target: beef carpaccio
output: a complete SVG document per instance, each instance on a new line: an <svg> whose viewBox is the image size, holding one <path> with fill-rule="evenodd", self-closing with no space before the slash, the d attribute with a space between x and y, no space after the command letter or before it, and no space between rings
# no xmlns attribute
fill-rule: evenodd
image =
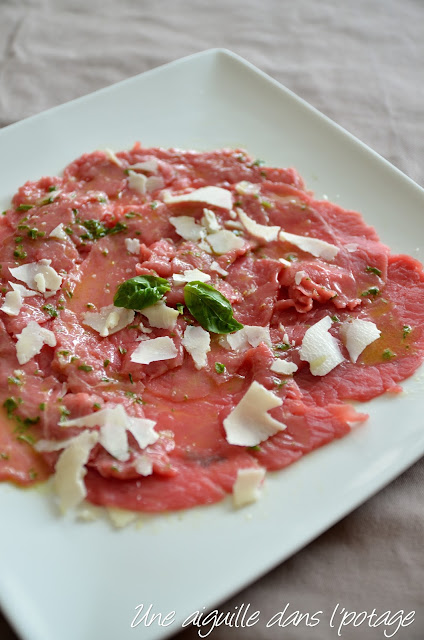
<svg viewBox="0 0 424 640"><path fill-rule="evenodd" d="M385 392L399 393L399 382L411 375L424 359L424 278L421 264L409 256L393 255L359 214L313 198L295 169L270 168L239 150L201 152L144 148L137 144L128 152L97 151L82 156L66 168L62 177L47 177L22 185L1 220L0 382L2 413L0 428L0 479L27 486L53 476L62 510L78 506L84 498L94 504L140 511L175 510L218 501L231 491L240 506L256 498L266 470L280 470L310 451L348 433L354 424L367 420L346 401L368 400Z"/></svg>

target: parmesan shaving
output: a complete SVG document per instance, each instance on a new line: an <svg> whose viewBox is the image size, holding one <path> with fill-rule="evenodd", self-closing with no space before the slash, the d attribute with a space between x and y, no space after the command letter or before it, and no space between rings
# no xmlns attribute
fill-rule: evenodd
<svg viewBox="0 0 424 640"><path fill-rule="evenodd" d="M230 210L232 207L232 197L231 192L226 189L214 186L207 186L182 195L173 195L166 191L163 192L163 201L167 204L173 204L185 202L199 202L218 207Z"/></svg>
<svg viewBox="0 0 424 640"><path fill-rule="evenodd" d="M14 278L25 283L29 288L43 293L47 290L53 292L57 292L62 283L62 277L57 273L55 269L50 266L52 260L42 260L35 263L28 263L15 268L10 268L9 271ZM40 287L45 291L40 291Z"/></svg>
<svg viewBox="0 0 424 640"><path fill-rule="evenodd" d="M206 232L204 228L195 221L192 217L183 215L178 217L170 217L169 220L174 227L178 235L180 235L183 239L192 241L196 241L204 238Z"/></svg>
<svg viewBox="0 0 424 640"><path fill-rule="evenodd" d="M187 326L185 330L182 342L183 345L187 351L192 357L194 361L196 369L204 368L207 364L207 353L211 350L210 345L210 334L200 326Z"/></svg>
<svg viewBox="0 0 424 640"><path fill-rule="evenodd" d="M229 272L225 270L221 267L217 261L213 261L210 266L210 269L220 274L220 275L227 276Z"/></svg>
<svg viewBox="0 0 424 640"><path fill-rule="evenodd" d="M27 326L23 329L21 333L17 335L16 350L17 358L20 365L25 364L30 361L33 357L41 352L43 346L46 345L52 347L56 346L56 338L53 332L40 326L36 321L30 321Z"/></svg>
<svg viewBox="0 0 424 640"><path fill-rule="evenodd" d="M237 211L239 218L243 225L250 234L254 236L269 242L273 241L277 239L280 228L279 226L269 226L260 224L255 221L246 214L242 209L238 208Z"/></svg>
<svg viewBox="0 0 424 640"><path fill-rule="evenodd" d="M201 220L202 225L204 226L208 233L214 233L218 231L222 228L217 219L215 214L212 210L205 208L203 211L203 216Z"/></svg>
<svg viewBox="0 0 424 640"><path fill-rule="evenodd" d="M211 276L203 272L198 269L194 269L190 270L185 270L183 274L173 274L173 279L176 285L182 285L186 283L194 281L207 282L211 280Z"/></svg>
<svg viewBox="0 0 424 640"><path fill-rule="evenodd" d="M241 181L235 185L235 191L241 195L256 195L260 193L260 185L246 181Z"/></svg>
<svg viewBox="0 0 424 640"><path fill-rule="evenodd" d="M82 323L90 327L99 333L101 337L106 337L119 331L133 322L135 314L133 310L129 310L122 307L116 307L113 305L109 305L101 308L99 312L86 312L83 316Z"/></svg>
<svg viewBox="0 0 424 640"><path fill-rule="evenodd" d="M87 463L92 449L98 441L99 435L97 432L89 431L84 431L75 438L65 449L60 456L56 464L55 472L53 481L55 490L58 495L60 508L64 512L79 505L83 501L87 494L84 479L86 472L85 466Z"/></svg>
<svg viewBox="0 0 424 640"><path fill-rule="evenodd" d="M0 308L3 312L10 316L18 316L23 303L23 299L19 291L11 291L6 293L3 305Z"/></svg>
<svg viewBox="0 0 424 640"><path fill-rule="evenodd" d="M280 374L286 375L290 375L298 370L297 364L281 359L276 359L272 364L270 368L273 372Z"/></svg>
<svg viewBox="0 0 424 640"><path fill-rule="evenodd" d="M168 307L162 299L154 304L141 310L140 313L148 319L151 327L166 329L173 329L177 321L179 314L178 310Z"/></svg>
<svg viewBox="0 0 424 640"><path fill-rule="evenodd" d="M146 187L147 179L145 175L129 170L128 173L128 184L129 188L137 192L143 196L146 192Z"/></svg>
<svg viewBox="0 0 424 640"><path fill-rule="evenodd" d="M306 331L304 336L299 354L302 360L309 362L311 373L316 376L322 376L327 374L344 360L339 347L337 341L328 331L332 324L332 320L329 316L325 316Z"/></svg>
<svg viewBox="0 0 424 640"><path fill-rule="evenodd" d="M236 480L233 486L233 498L234 506L238 508L257 501L260 496L260 488L265 477L266 471L263 467L253 467L252 468L238 469Z"/></svg>
<svg viewBox="0 0 424 640"><path fill-rule="evenodd" d="M238 350L246 348L249 343L252 347L256 347L263 342L268 346L271 346L271 341L269 327L256 326L252 325L244 325L244 327L235 333L229 334L226 337L229 345L231 349Z"/></svg>
<svg viewBox="0 0 424 640"><path fill-rule="evenodd" d="M149 364L152 362L161 361L175 358L179 354L172 339L167 336L144 340L134 351L131 355L131 361L140 364Z"/></svg>
<svg viewBox="0 0 424 640"><path fill-rule="evenodd" d="M207 241L210 245L215 254L221 255L235 249L241 249L244 245L244 241L242 238L238 237L232 232L228 230L221 230L217 232L208 236Z"/></svg>
<svg viewBox="0 0 424 640"><path fill-rule="evenodd" d="M140 242L138 239L134 238L126 238L125 241L125 246L127 250L130 254L138 255L140 252Z"/></svg>
<svg viewBox="0 0 424 640"><path fill-rule="evenodd" d="M355 363L365 348L379 338L381 334L381 332L373 322L359 319L353 319L353 320L342 323L340 330L340 334L350 356L351 362Z"/></svg>
<svg viewBox="0 0 424 640"><path fill-rule="evenodd" d="M255 380L240 401L223 422L227 440L230 444L242 446L255 446L266 440L271 436L280 431L286 429L286 425L272 418L267 412L271 409L282 406L282 400L276 396Z"/></svg>
<svg viewBox="0 0 424 640"><path fill-rule="evenodd" d="M65 230L63 223L60 223L50 232L49 237L58 239L64 241L68 241L69 237Z"/></svg>
<svg viewBox="0 0 424 640"><path fill-rule="evenodd" d="M108 148L104 148L104 152L107 158L113 163L119 167L122 167L122 163L120 160L112 150Z"/></svg>
<svg viewBox="0 0 424 640"><path fill-rule="evenodd" d="M288 233L284 231L280 231L279 238L281 241L285 241L314 256L324 258L322 259L332 261L339 251L338 247L325 241L315 238Z"/></svg>

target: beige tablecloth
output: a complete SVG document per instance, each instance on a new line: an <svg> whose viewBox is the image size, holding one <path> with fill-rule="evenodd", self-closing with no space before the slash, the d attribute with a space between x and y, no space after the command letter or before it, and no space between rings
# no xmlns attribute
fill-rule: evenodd
<svg viewBox="0 0 424 640"><path fill-rule="evenodd" d="M330 0L214 0L207 2L192 0L74 0L0 0L0 127L177 58L212 47L226 47L248 59L364 141L420 184L424 184L424 87L422 71L424 56L424 6L422 0L357 0L353 2ZM312 613L322 609L328 617L337 603L351 611L416 611L415 622L393 636L407 640L424 639L424 569L423 552L424 530L424 461L420 462L372 499L296 555L219 608L231 612L237 604L250 603L253 610L261 610L264 621L290 603L286 615L295 610ZM250 629L219 628L209 636L215 640L263 639L326 640L337 637L337 631L323 623L311 628L303 625L280 628L258 624ZM363 624L359 627L344 627L343 640L384 639L383 627L371 629ZM0 616L0 639L15 639L14 633ZM197 629L182 631L177 640L197 639Z"/></svg>

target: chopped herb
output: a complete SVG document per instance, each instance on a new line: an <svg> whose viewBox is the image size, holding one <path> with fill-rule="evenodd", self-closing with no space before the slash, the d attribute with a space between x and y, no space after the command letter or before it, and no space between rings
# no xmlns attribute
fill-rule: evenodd
<svg viewBox="0 0 424 640"><path fill-rule="evenodd" d="M23 241L23 237L21 236L16 236L14 239L15 244L21 244Z"/></svg>
<svg viewBox="0 0 424 640"><path fill-rule="evenodd" d="M69 227L64 227L64 230L69 236L73 235L73 230Z"/></svg>
<svg viewBox="0 0 424 640"><path fill-rule="evenodd" d="M18 225L17 229L20 230L28 230L31 228L27 225L25 224L22 224Z"/></svg>
<svg viewBox="0 0 424 640"><path fill-rule="evenodd" d="M22 433L17 436L17 438L18 440L26 442L28 444L33 445L35 441L33 437L29 434Z"/></svg>
<svg viewBox="0 0 424 640"><path fill-rule="evenodd" d="M248 450L253 451L257 451L257 452L261 451L261 449L260 445L255 445L253 446L247 447Z"/></svg>
<svg viewBox="0 0 424 640"><path fill-rule="evenodd" d="M82 235L81 238L87 240L96 240L105 236L123 231L127 229L127 225L118 221L113 227L108 227L102 222L98 220L92 219L94 220L87 220L81 223L87 229L87 233Z"/></svg>
<svg viewBox="0 0 424 640"><path fill-rule="evenodd" d="M107 248L106 248L102 250L102 254L103 256L107 256L109 252Z"/></svg>
<svg viewBox="0 0 424 640"><path fill-rule="evenodd" d="M38 229L34 228L33 228L29 230L27 235L32 239L34 239L41 238L45 236L45 232L39 231Z"/></svg>
<svg viewBox="0 0 424 640"><path fill-rule="evenodd" d="M273 203L267 200L263 200L262 199L261 204L265 209L270 209L274 207Z"/></svg>
<svg viewBox="0 0 424 640"><path fill-rule="evenodd" d="M73 292L69 290L65 290L66 295L71 299L72 297L73 299Z"/></svg>
<svg viewBox="0 0 424 640"><path fill-rule="evenodd" d="M232 306L228 299L212 286L199 281L193 281L185 285L184 290L184 295L185 303L189 311L202 327L208 331L215 333L224 334L235 332L243 328L243 325L234 319Z"/></svg>
<svg viewBox="0 0 424 640"><path fill-rule="evenodd" d="M274 349L284 351L286 351L291 348L291 345L287 343L283 342L282 343L276 344L274 347Z"/></svg>
<svg viewBox="0 0 424 640"><path fill-rule="evenodd" d="M101 380L103 382L109 383L114 381L106 377L102 377Z"/></svg>
<svg viewBox="0 0 424 640"><path fill-rule="evenodd" d="M361 294L361 297L365 297L369 295L375 296L379 295L380 291L378 287L371 287L371 288Z"/></svg>
<svg viewBox="0 0 424 640"><path fill-rule="evenodd" d="M381 271L381 270L375 267L369 266L368 265L365 269L366 272L375 274L376 275L380 277L382 272Z"/></svg>
<svg viewBox="0 0 424 640"><path fill-rule="evenodd" d="M114 297L114 305L118 307L123 307L127 309L141 310L152 305L160 300L166 292L170 290L170 285L166 279L154 276L147 275L145 276L137 276L126 281L120 284Z"/></svg>
<svg viewBox="0 0 424 640"><path fill-rule="evenodd" d="M223 373L226 369L225 365L224 364L219 362L215 362L215 371L219 374Z"/></svg>
<svg viewBox="0 0 424 640"><path fill-rule="evenodd" d="M23 259L27 257L27 252L21 247L17 247L14 251L13 256L14 254L14 257L19 259Z"/></svg>
<svg viewBox="0 0 424 640"><path fill-rule="evenodd" d="M99 410L101 409L101 405L98 403L94 403L93 405L93 409L95 410Z"/></svg>
<svg viewBox="0 0 424 640"><path fill-rule="evenodd" d="M293 262L298 260L297 256L294 254L289 254L284 258L290 262Z"/></svg>
<svg viewBox="0 0 424 640"><path fill-rule="evenodd" d="M133 377L131 373L129 373L128 376L131 384L134 384Z"/></svg>
<svg viewBox="0 0 424 640"><path fill-rule="evenodd" d="M157 208L159 204L157 201L152 201L150 204L151 209L153 209L153 210Z"/></svg>
<svg viewBox="0 0 424 640"><path fill-rule="evenodd" d="M31 425L36 424L40 421L40 416L37 416L33 418L28 417L24 419L23 423L25 427L27 427Z"/></svg>
<svg viewBox="0 0 424 640"><path fill-rule="evenodd" d="M20 204L16 209L16 211L27 211L34 207L34 205L30 204Z"/></svg>
<svg viewBox="0 0 424 640"><path fill-rule="evenodd" d="M103 197L99 197L98 200L99 203L107 203L107 198Z"/></svg>
<svg viewBox="0 0 424 640"><path fill-rule="evenodd" d="M19 386L22 385L22 382L18 377L14 376L9 376L7 379L9 384L14 384Z"/></svg>
<svg viewBox="0 0 424 640"><path fill-rule="evenodd" d="M4 216L7 215L7 210L6 210L2 212L3 217Z"/></svg>
<svg viewBox="0 0 424 640"><path fill-rule="evenodd" d="M129 212L125 214L125 218L129 219L133 218L137 215L136 212L132 211L130 212Z"/></svg>
<svg viewBox="0 0 424 640"><path fill-rule="evenodd" d="M7 453L1 452L0 453L0 459L7 460L9 460L9 455Z"/></svg>
<svg viewBox="0 0 424 640"><path fill-rule="evenodd" d="M78 370L84 371L87 372L91 372L93 369L93 367L89 365L83 364L78 366Z"/></svg>
<svg viewBox="0 0 424 640"><path fill-rule="evenodd" d="M35 480L37 478L38 474L34 469L30 469L29 472L29 476L31 480Z"/></svg>
<svg viewBox="0 0 424 640"><path fill-rule="evenodd" d="M9 397L4 401L3 406L6 410L8 414L8 417L11 417L12 412L18 407L19 402L13 397Z"/></svg>
<svg viewBox="0 0 424 640"><path fill-rule="evenodd" d="M402 331L403 339L404 339L411 333L412 329L413 328L409 325L404 325L402 329Z"/></svg>
<svg viewBox="0 0 424 640"><path fill-rule="evenodd" d="M256 159L252 164L252 166L263 166L265 163L265 161L261 159Z"/></svg>
<svg viewBox="0 0 424 640"><path fill-rule="evenodd" d="M58 351L59 354L64 356L68 356L70 353L70 351L68 350L62 350Z"/></svg>
<svg viewBox="0 0 424 640"><path fill-rule="evenodd" d="M238 200L238 202L237 200L234 204L234 206L240 207L242 206L242 202Z"/></svg>
<svg viewBox="0 0 424 640"><path fill-rule="evenodd" d="M340 321L337 315L333 315L332 314L331 319L333 322L338 322Z"/></svg>
<svg viewBox="0 0 424 640"><path fill-rule="evenodd" d="M39 203L39 206L44 206L50 204L54 202L54 197L51 196L46 198Z"/></svg>
<svg viewBox="0 0 424 640"><path fill-rule="evenodd" d="M60 405L59 409L61 416L61 420L66 417L70 415L71 411L66 408L67 407L61 406Z"/></svg>
<svg viewBox="0 0 424 640"><path fill-rule="evenodd" d="M110 364L110 360L109 359L105 359L103 363L104 368L105 368Z"/></svg>
<svg viewBox="0 0 424 640"><path fill-rule="evenodd" d="M86 307L90 309L96 308L95 307L95 305L93 303L89 302L87 304L86 302Z"/></svg>
<svg viewBox="0 0 424 640"><path fill-rule="evenodd" d="M177 311L178 309L179 314L183 315L184 313L184 305L180 303L177 303L176 305Z"/></svg>
<svg viewBox="0 0 424 640"><path fill-rule="evenodd" d="M48 192L52 192L57 190L57 186L56 185L52 185L48 188Z"/></svg>
<svg viewBox="0 0 424 640"><path fill-rule="evenodd" d="M39 405L39 409L42 411L44 411L46 408L46 404L44 403L40 403Z"/></svg>
<svg viewBox="0 0 424 640"><path fill-rule="evenodd" d="M388 348L384 350L382 354L382 358L385 360L391 360L391 359L396 357L397 354L392 351Z"/></svg>
<svg viewBox="0 0 424 640"><path fill-rule="evenodd" d="M262 177L266 178L267 176L267 175L266 171L261 170L260 173L261 177Z"/></svg>
<svg viewBox="0 0 424 640"><path fill-rule="evenodd" d="M43 305L42 309L46 311L52 318L58 317L58 312L55 307L51 304L45 304L47 305Z"/></svg>
<svg viewBox="0 0 424 640"><path fill-rule="evenodd" d="M127 349L121 346L119 346L118 349L120 353L120 354L125 355L127 353Z"/></svg>

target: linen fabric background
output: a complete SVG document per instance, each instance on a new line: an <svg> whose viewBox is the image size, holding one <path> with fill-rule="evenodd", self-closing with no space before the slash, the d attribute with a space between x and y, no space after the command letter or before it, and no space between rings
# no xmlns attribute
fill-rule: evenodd
<svg viewBox="0 0 424 640"><path fill-rule="evenodd" d="M424 5L422 0L357 0L353 3L334 0L216 0L209 2L190 0L87 0L0 0L0 126L5 126L36 113L183 56L213 47L226 47L246 58L358 137L420 184L424 185L424 88L422 66L424 59ZM395 637L413 640L424 639L424 570L423 551L424 529L424 463L423 459L377 495L281 565L218 608L222 613L248 602L266 621L290 602L290 610L313 613L321 609L328 617L337 603L351 611L416 611L414 624L398 632ZM218 628L209 636L215 640L279 640L328 640L338 635L324 622L314 627L267 628L260 623L249 629ZM346 640L384 639L383 628L371 629L364 624L357 628L345 627L341 637ZM0 613L0 637L4 640L15 640L15 634ZM193 640L198 637L196 628L180 631L176 640Z"/></svg>

